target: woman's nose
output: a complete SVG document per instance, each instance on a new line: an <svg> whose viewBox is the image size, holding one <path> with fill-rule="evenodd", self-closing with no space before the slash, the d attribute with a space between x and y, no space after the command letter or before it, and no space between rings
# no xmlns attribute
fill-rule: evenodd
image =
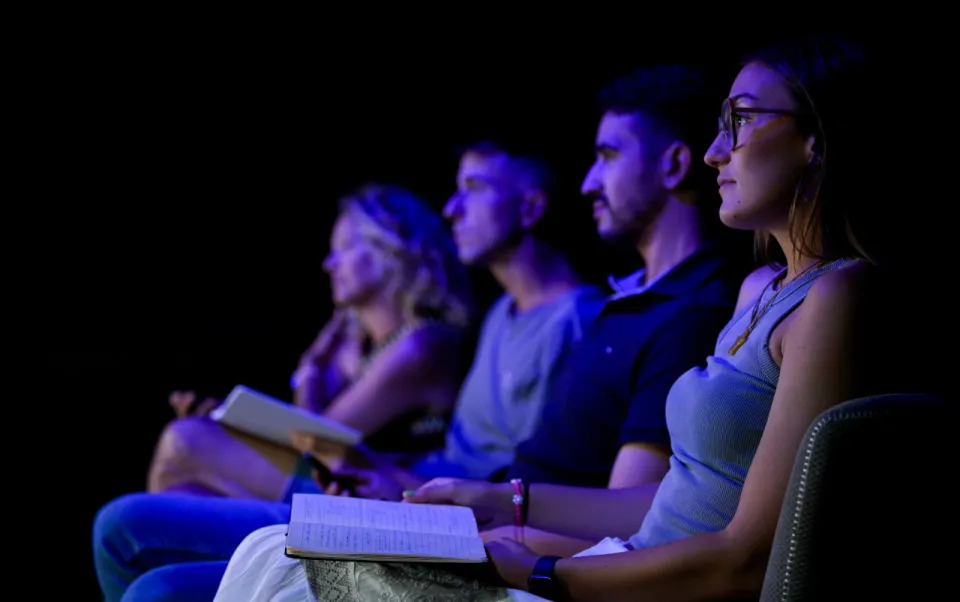
<svg viewBox="0 0 960 602"><path fill-rule="evenodd" d="M708 149L704 157L705 164L718 169L729 160L729 149L725 137L719 132Z"/></svg>

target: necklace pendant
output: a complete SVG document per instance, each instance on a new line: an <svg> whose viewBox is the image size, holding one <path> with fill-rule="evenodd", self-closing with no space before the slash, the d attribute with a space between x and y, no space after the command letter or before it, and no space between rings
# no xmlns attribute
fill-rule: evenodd
<svg viewBox="0 0 960 602"><path fill-rule="evenodd" d="M733 344L728 351L729 355L735 355L740 348L745 344L749 335L752 329L748 327L742 334L738 336L736 340Z"/></svg>

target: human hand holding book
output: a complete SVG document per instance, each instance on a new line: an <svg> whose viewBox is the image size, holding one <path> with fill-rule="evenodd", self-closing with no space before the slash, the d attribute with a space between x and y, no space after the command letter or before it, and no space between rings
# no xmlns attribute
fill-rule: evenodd
<svg viewBox="0 0 960 602"><path fill-rule="evenodd" d="M355 446L361 442L363 436L355 429L237 384L223 403L210 413L210 418L227 426L259 438L285 446L291 446L290 433L296 431L308 433L315 438L341 446Z"/></svg>
<svg viewBox="0 0 960 602"><path fill-rule="evenodd" d="M501 526L515 524L515 506L513 502L514 490L510 483L493 483L475 480L450 478L435 478L415 490L403 492L404 501L417 504L448 504L470 508L474 513L477 524L484 529L490 529Z"/></svg>

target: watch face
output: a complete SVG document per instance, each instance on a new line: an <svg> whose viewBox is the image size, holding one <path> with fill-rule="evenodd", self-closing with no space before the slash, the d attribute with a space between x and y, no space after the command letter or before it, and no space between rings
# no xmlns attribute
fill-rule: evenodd
<svg viewBox="0 0 960 602"><path fill-rule="evenodd" d="M559 557L546 556L548 557L541 557L537 562L527 582L529 592L535 595L552 600L556 597L557 582L554 578L554 567Z"/></svg>
<svg viewBox="0 0 960 602"><path fill-rule="evenodd" d="M547 578L531 576L528 580L528 589L531 594L550 600L553 599L553 584L551 579Z"/></svg>

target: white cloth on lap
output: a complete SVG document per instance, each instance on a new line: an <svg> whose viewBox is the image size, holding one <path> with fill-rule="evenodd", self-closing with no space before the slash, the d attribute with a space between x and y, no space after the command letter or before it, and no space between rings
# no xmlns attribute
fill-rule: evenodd
<svg viewBox="0 0 960 602"><path fill-rule="evenodd" d="M298 560L289 558L284 555L287 525L282 524L259 529L244 539L231 558L215 598L215 602L312 602L317 599L312 595L302 563Z"/></svg>
<svg viewBox="0 0 960 602"><path fill-rule="evenodd" d="M214 602L358 602L363 600L396 601L419 599L484 602L545 602L541 598L524 591L488 586L475 579L467 578L442 566L432 566L428 564L354 562L326 560L301 561L284 555L287 525L276 525L257 530L245 538L231 558ZM619 541L608 538L576 556L600 555L625 551Z"/></svg>

